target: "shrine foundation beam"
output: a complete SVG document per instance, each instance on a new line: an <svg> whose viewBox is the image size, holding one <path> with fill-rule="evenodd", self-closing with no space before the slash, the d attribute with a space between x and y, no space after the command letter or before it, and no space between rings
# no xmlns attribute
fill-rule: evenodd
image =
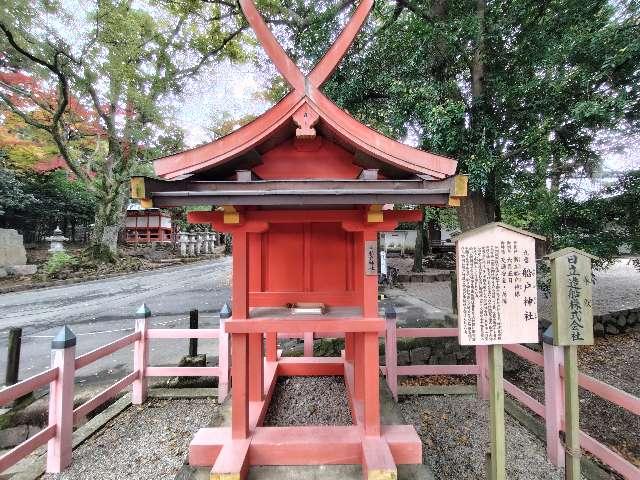
<svg viewBox="0 0 640 480"><path fill-rule="evenodd" d="M296 426L292 427L256 427L252 434L248 448L249 465L312 465L361 464L363 459L363 444L367 439L363 437L361 428L357 426ZM232 463L228 457L233 452L234 459L244 452L238 452L239 445L244 445L241 441L231 439L231 432L227 426L217 428L203 428L197 432L190 445L189 461L191 466L202 466L219 465L218 471L222 470L221 465L231 465L236 468L241 464L237 459ZM369 451L378 450L379 446L376 442L384 442L387 446L394 464L422 464L422 444L414 428L407 425L384 425L380 437L374 440L373 447ZM226 453L224 448L236 444ZM383 463L388 465L391 460L387 458ZM223 461L217 461L224 454Z"/></svg>

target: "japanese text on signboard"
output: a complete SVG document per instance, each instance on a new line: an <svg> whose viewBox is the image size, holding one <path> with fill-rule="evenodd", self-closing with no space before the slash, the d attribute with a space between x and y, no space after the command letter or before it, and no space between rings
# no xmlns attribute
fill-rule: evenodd
<svg viewBox="0 0 640 480"><path fill-rule="evenodd" d="M493 344L537 341L537 298L536 275L534 252L534 240L523 235L505 230L505 235L495 236L486 243L473 238L461 239L458 246L458 261L460 344ZM486 232L478 235L485 236Z"/></svg>

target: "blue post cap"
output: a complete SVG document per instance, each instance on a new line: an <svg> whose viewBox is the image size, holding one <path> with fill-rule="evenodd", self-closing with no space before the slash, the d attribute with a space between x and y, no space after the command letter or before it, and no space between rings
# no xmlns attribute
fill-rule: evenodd
<svg viewBox="0 0 640 480"><path fill-rule="evenodd" d="M230 306L225 301L225 303L220 310L219 316L223 319L227 319L231 317L232 315L232 311Z"/></svg>
<svg viewBox="0 0 640 480"><path fill-rule="evenodd" d="M76 336L66 324L57 334L52 341L51 348L54 349L65 349L76 345Z"/></svg>
<svg viewBox="0 0 640 480"><path fill-rule="evenodd" d="M149 318L151 316L151 312L146 303L143 303L140 307L136 312L136 315L139 317Z"/></svg>
<svg viewBox="0 0 640 480"><path fill-rule="evenodd" d="M553 325L549 325L549 327L544 331L543 336L543 342L550 345L554 345L554 338Z"/></svg>
<svg viewBox="0 0 640 480"><path fill-rule="evenodd" d="M392 304L386 304L384 308L385 319L395 319L397 316L395 308Z"/></svg>

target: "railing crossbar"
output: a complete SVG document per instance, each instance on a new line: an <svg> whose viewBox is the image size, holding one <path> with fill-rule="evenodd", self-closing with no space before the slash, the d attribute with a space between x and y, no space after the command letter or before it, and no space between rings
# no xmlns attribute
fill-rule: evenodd
<svg viewBox="0 0 640 480"><path fill-rule="evenodd" d="M220 330L216 328L217 329L147 329L147 339L188 339L192 338L205 339L212 339L219 338Z"/></svg>
<svg viewBox="0 0 640 480"><path fill-rule="evenodd" d="M58 368L52 368L7 387L0 391L0 405L4 405L9 403L44 386L57 379L58 375Z"/></svg>
<svg viewBox="0 0 640 480"><path fill-rule="evenodd" d="M121 391L134 382L139 377L139 372L134 371L101 392L83 404L74 409L73 413L74 417L74 424L79 419L83 417L110 399L114 397Z"/></svg>
<svg viewBox="0 0 640 480"><path fill-rule="evenodd" d="M77 357L75 360L75 368L76 370L80 369L125 347L132 344L140 338L140 332L135 332L128 335L103 346L95 349L87 353Z"/></svg>
<svg viewBox="0 0 640 480"><path fill-rule="evenodd" d="M0 473L16 463L23 458L31 453L39 447L45 444L56 435L56 425L51 425L42 430L15 447L11 450L0 457Z"/></svg>

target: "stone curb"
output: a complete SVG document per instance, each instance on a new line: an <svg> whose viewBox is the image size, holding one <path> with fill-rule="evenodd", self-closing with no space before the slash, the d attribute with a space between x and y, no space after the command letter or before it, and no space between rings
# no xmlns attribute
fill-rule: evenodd
<svg viewBox="0 0 640 480"><path fill-rule="evenodd" d="M121 277L142 272L149 272L166 268L179 266L180 265L191 264L213 260L224 257L224 255L211 255L203 258L189 259L182 259L178 262L173 263L161 264L149 269L125 272L119 272L101 275L95 275L84 277L75 277L68 279L51 281L25 285L19 285L7 287L0 287L0 294L11 293L47 288L70 285L92 281L108 279L117 277Z"/></svg>

